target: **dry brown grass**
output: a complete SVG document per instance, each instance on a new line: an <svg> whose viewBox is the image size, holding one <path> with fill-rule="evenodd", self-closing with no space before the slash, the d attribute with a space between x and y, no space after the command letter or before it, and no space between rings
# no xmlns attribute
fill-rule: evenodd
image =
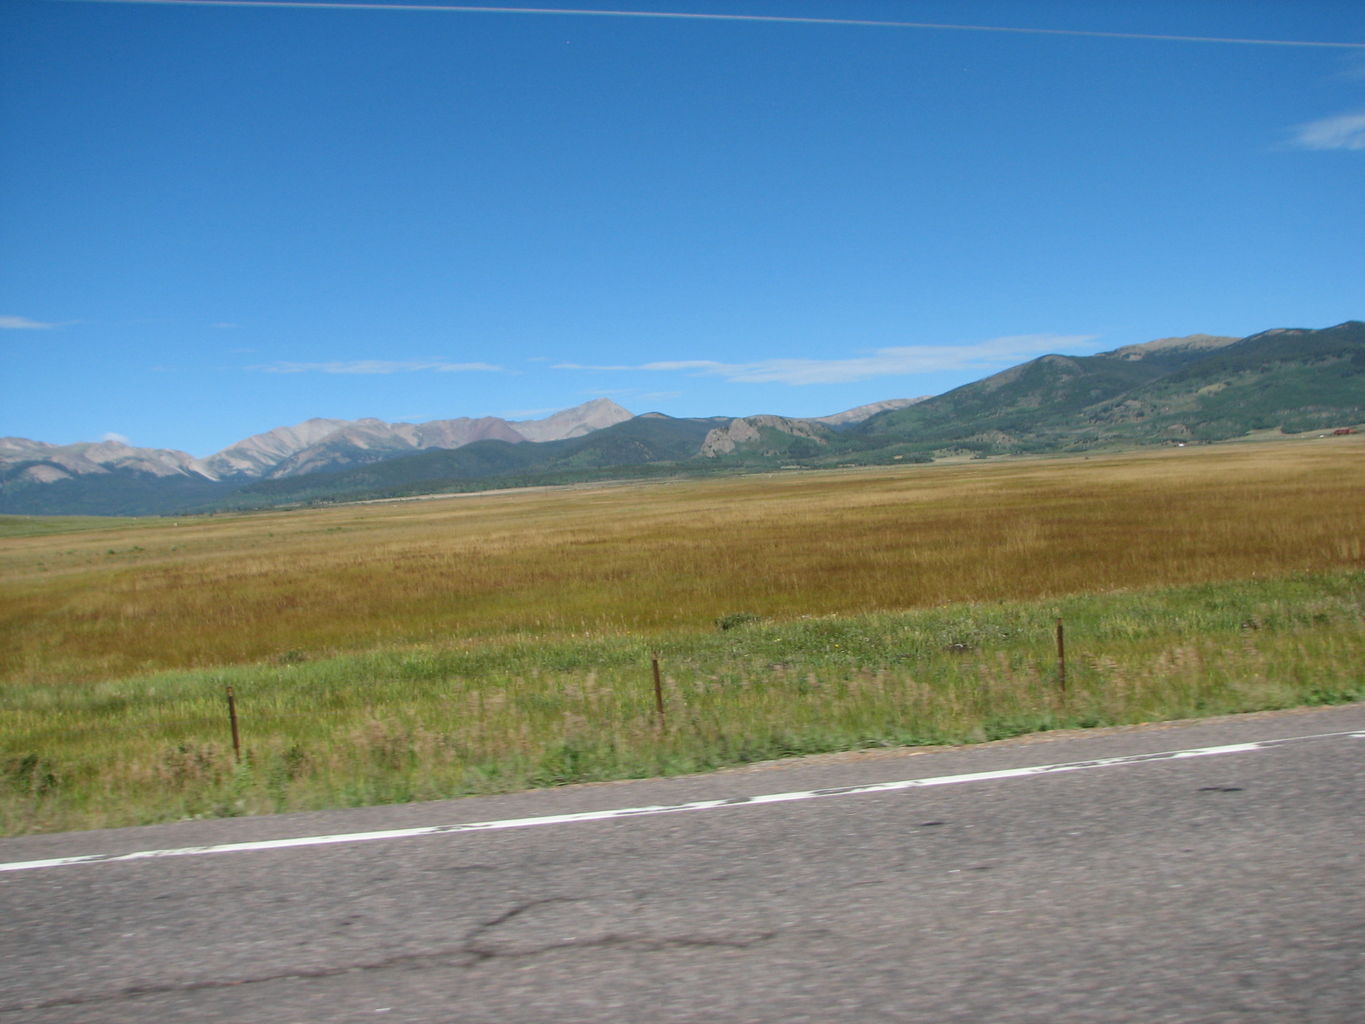
<svg viewBox="0 0 1365 1024"><path fill-rule="evenodd" d="M137 527L0 539L0 680L40 682L93 680L161 669L235 664L292 656L361 651L386 645L706 628L720 615L742 611L773 618L854 613L1365 567L1365 442L1347 438L1172 450L1122 456L798 473L746 478L577 488L249 515L149 521Z"/></svg>

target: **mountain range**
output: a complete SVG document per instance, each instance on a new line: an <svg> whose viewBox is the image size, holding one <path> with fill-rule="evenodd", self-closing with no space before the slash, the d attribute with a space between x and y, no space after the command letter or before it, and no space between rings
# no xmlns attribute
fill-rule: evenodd
<svg viewBox="0 0 1365 1024"><path fill-rule="evenodd" d="M56 445L20 438L0 438L0 472L8 471L14 480L50 483L90 474L133 472L159 477L186 476L211 481L276 478L317 472L408 454L432 448L455 448L478 440L497 439L511 442L556 440L582 435L630 418L632 414L608 399L598 399L540 420L509 421L495 417L447 419L417 424L385 422L370 418L351 421L316 418L249 437L201 460L177 450L135 448L117 441Z"/></svg>
<svg viewBox="0 0 1365 1024"><path fill-rule="evenodd" d="M175 450L137 448L114 441L59 446L21 438L0 438L0 512L23 514L174 514L607 478L745 471L765 468L929 461L943 456L1078 451L1152 444L1223 440L1269 429L1287 433L1359 426L1365 418L1365 322L1351 321L1321 330L1280 328L1241 338L1199 334L1132 345L1094 356L1046 355L935 397L883 401L817 419L769 415L680 419L652 413L636 416L607 398L595 400L540 420L510 421L494 417L447 419L418 424L316 419L254 435L202 460Z"/></svg>

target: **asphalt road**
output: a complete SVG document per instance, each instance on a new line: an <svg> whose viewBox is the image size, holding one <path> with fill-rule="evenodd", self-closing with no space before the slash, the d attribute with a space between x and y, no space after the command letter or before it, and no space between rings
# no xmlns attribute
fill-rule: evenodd
<svg viewBox="0 0 1365 1024"><path fill-rule="evenodd" d="M696 1022L1344 1022L1365 1019L1365 901L1362 897L1364 706L1351 706L1152 727L1054 735L956 750L812 758L701 777L612 784L417 805L0 840L0 1021L59 1022ZM1131 756L1243 744L1194 757ZM487 829L417 832L423 827L491 821ZM215 852L215 844L255 842L254 848ZM1021 773L1016 769L1062 764L1068 769ZM871 792L857 787L930 780ZM312 836L303 846L264 845Z"/></svg>

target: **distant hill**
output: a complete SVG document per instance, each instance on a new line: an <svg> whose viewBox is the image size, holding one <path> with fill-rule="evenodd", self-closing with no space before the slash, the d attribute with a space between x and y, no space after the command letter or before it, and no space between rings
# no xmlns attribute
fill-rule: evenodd
<svg viewBox="0 0 1365 1024"><path fill-rule="evenodd" d="M1360 423L1365 417L1365 323L1350 322L1322 330L1273 330L1254 335L1180 367L1134 393L1089 411L1091 420L1123 436L1219 440L1257 430L1278 429L1288 434Z"/></svg>
<svg viewBox="0 0 1365 1024"><path fill-rule="evenodd" d="M378 420L313 420L254 436L202 461L177 451L138 449L113 442L60 446L19 438L0 438L0 514L179 514L615 478L738 472L773 468L926 461L949 455L1077 451L1235 438L1253 431L1299 432L1360 425L1365 419L1365 322L1351 321L1327 329L1275 329L1240 339L1208 335L1167 338L1091 356L1046 355L944 394L924 399L894 399L811 420L772 415L678 419L655 413L636 416L604 398L532 422L464 418L419 424L388 424Z"/></svg>
<svg viewBox="0 0 1365 1024"><path fill-rule="evenodd" d="M232 485L193 476L158 476L138 471L125 470L102 475L84 475L65 478L44 484L36 484L29 480L19 479L0 468L0 514L39 515L157 515L194 510L212 510L235 489Z"/></svg>
<svg viewBox="0 0 1365 1024"><path fill-rule="evenodd" d="M1222 440L1269 428L1289 433L1361 422L1365 417L1365 323L1352 321L1323 330L1277 329L1238 340L1196 335L1186 339L1169 339L1088 357L1047 355L915 405L874 416L854 429L872 447L896 440L928 452L951 448L984 452L1065 450L1110 445L1185 440Z"/></svg>

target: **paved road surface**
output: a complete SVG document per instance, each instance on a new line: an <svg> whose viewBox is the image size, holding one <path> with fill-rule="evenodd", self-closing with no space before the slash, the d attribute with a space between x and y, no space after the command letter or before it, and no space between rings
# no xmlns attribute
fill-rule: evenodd
<svg viewBox="0 0 1365 1024"><path fill-rule="evenodd" d="M1362 757L1365 753L1365 706L1034 738L957 750L816 758L693 778L624 783L418 805L0 840L0 1020L38 1024L138 1022L783 1022L1341 1022L1365 1020ZM496 824L487 830L421 831L470 821ZM1180 758L1134 756L1232 746ZM232 853L214 845L256 843Z"/></svg>

